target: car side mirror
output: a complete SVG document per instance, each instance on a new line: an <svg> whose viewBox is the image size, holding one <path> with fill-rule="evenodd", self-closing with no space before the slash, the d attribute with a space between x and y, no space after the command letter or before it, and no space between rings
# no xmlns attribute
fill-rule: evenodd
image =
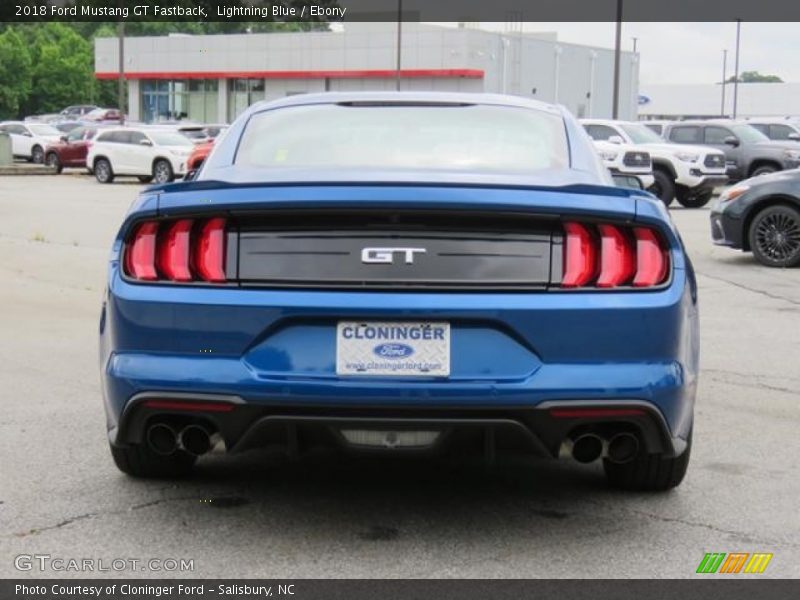
<svg viewBox="0 0 800 600"><path fill-rule="evenodd" d="M724 137L723 143L730 146L734 147L738 147L740 145L740 141L734 136L729 136L725 138Z"/></svg>
<svg viewBox="0 0 800 600"><path fill-rule="evenodd" d="M644 189L643 185L641 181L638 177L630 175L612 174L613 179L617 187L632 189L642 190Z"/></svg>
<svg viewBox="0 0 800 600"><path fill-rule="evenodd" d="M151 146L153 145L151 141L147 139L144 139L140 140L139 144L143 146Z"/></svg>
<svg viewBox="0 0 800 600"><path fill-rule="evenodd" d="M68 143L68 137L66 136L61 136L60 139L60 141L64 143Z"/></svg>
<svg viewBox="0 0 800 600"><path fill-rule="evenodd" d="M800 133L791 133L788 135L788 139L794 141L800 141Z"/></svg>
<svg viewBox="0 0 800 600"><path fill-rule="evenodd" d="M28 137L33 137L31 133L27 131L26 131L22 133L23 136Z"/></svg>
<svg viewBox="0 0 800 600"><path fill-rule="evenodd" d="M612 135L606 140L610 143L619 145L624 144L624 140L621 136L617 135Z"/></svg>

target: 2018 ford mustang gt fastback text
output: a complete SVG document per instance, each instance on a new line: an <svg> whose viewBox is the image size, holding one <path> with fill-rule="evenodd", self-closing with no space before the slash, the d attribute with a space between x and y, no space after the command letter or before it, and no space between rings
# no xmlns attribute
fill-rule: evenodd
<svg viewBox="0 0 800 600"><path fill-rule="evenodd" d="M692 268L663 204L645 192L614 187L582 127L564 109L518 98L471 94L363 93L306 95L250 106L218 143L194 181L147 188L133 204L114 242L100 324L101 370L111 452L120 470L139 477L184 475L209 450L232 452L277 445L293 455L322 442L349 451L422 456L474 450L491 458L498 452L520 451L544 457L570 456L583 463L601 459L610 484L627 489L665 490L680 484L689 460L698 365L697 291Z"/></svg>

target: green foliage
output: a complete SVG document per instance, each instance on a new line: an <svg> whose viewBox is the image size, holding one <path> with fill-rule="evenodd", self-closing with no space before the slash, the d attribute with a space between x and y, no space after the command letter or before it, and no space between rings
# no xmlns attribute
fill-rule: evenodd
<svg viewBox="0 0 800 600"><path fill-rule="evenodd" d="M20 118L29 115L57 112L69 105L93 103L102 106L115 107L117 103L117 81L97 81L94 76L94 37L117 37L118 22L81 22L0 23L0 119ZM125 23L125 36L163 36L171 33L204 34L279 32L328 29L327 22L278 23L267 20L256 22L225 21L221 22L157 22L132 20Z"/></svg>
<svg viewBox="0 0 800 600"><path fill-rule="evenodd" d="M741 73L738 80L739 83L780 83L784 81L779 76L773 75L765 75L755 71L746 71ZM727 81L728 83L732 83L736 81L735 76L731 76Z"/></svg>
<svg viewBox="0 0 800 600"><path fill-rule="evenodd" d="M91 102L94 96L95 84L93 73L93 50L92 43L81 36L64 23L51 22L39 26L33 31L34 41L32 46L34 53L31 93L27 109L33 113L50 113L59 111L69 104Z"/></svg>
<svg viewBox="0 0 800 600"><path fill-rule="evenodd" d="M8 28L0 36L0 119L9 119L18 117L22 111L31 91L31 71L32 59L24 38L13 29Z"/></svg>

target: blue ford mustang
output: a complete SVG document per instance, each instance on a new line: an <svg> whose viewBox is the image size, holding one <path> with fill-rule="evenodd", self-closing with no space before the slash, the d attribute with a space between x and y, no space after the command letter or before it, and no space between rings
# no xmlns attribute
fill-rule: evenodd
<svg viewBox="0 0 800 600"><path fill-rule="evenodd" d="M299 96L252 106L228 130L193 181L145 189L132 206L114 243L100 325L101 371L111 453L120 470L138 477L170 477L184 474L210 449L234 452L275 445L293 455L322 442L350 451L411 455L475 451L491 459L498 452L524 452L545 457L570 456L583 463L601 460L610 484L627 489L665 490L680 484L689 461L698 364L697 288L689 259L663 205L647 193L614 187L580 125L564 109L518 98L474 94L350 93Z"/></svg>

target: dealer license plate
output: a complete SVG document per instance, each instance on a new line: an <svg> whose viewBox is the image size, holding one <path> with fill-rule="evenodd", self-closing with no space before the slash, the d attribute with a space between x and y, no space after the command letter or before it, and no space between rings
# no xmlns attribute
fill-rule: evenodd
<svg viewBox="0 0 800 600"><path fill-rule="evenodd" d="M389 322L367 321L342 321L337 324L336 345L336 371L338 375L363 375L409 377L447 377L450 373L450 324L445 322Z"/></svg>

